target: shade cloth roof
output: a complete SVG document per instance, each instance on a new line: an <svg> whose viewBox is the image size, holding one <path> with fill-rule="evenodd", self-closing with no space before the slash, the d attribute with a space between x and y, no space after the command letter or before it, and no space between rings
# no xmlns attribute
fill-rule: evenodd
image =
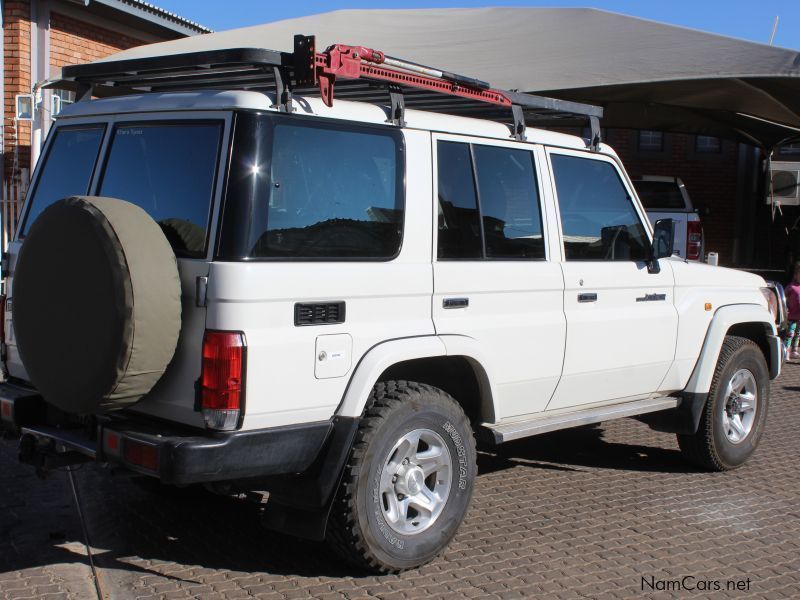
<svg viewBox="0 0 800 600"><path fill-rule="evenodd" d="M494 86L598 104L606 108L602 125L701 133L770 146L800 134L800 52L593 9L485 8L477 9L343 10L139 47L110 56L107 61L237 47L254 47L291 51L294 34L316 34L318 49L334 43L372 46L389 54L488 81Z"/></svg>

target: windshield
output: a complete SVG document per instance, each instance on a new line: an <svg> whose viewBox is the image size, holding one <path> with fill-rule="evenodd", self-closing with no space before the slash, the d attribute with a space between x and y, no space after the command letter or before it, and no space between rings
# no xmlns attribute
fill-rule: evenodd
<svg viewBox="0 0 800 600"><path fill-rule="evenodd" d="M120 124L114 128L96 195L124 200L140 206L160 225L177 256L194 257L205 256L208 229L223 126L222 121L178 121L170 122L148 121L140 123ZM92 193L89 189L104 131L103 124L83 127L62 127L57 130L31 201L25 225L26 229L43 210L56 201L71 196Z"/></svg>

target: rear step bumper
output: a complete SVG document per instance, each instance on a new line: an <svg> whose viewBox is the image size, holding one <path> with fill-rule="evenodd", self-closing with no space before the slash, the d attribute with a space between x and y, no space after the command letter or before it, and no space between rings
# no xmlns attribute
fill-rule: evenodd
<svg viewBox="0 0 800 600"><path fill-rule="evenodd" d="M163 483L177 485L256 478L274 475L302 473L308 469L320 453L333 428L333 422L327 421L265 429L227 433L208 433L193 429L183 429L152 420L119 416L102 417L94 428L61 428L44 424L42 400L35 392L7 384L0 384L0 415L4 426L21 432L20 460L43 471L91 460L120 464L132 470L159 478Z"/></svg>

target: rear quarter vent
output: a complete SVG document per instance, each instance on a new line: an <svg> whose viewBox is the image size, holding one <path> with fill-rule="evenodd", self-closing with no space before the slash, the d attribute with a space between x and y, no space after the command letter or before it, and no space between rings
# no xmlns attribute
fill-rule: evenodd
<svg viewBox="0 0 800 600"><path fill-rule="evenodd" d="M339 324L345 322L345 302L330 302L328 303L299 303L295 304L294 317L294 322L295 326L321 325L328 324Z"/></svg>

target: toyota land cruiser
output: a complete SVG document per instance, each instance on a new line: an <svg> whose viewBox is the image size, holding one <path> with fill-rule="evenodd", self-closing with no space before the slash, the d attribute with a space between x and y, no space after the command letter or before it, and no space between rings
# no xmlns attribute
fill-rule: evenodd
<svg viewBox="0 0 800 600"><path fill-rule="evenodd" d="M712 471L738 468L754 452L766 425L770 379L779 376L783 358L778 334L786 315L778 289L753 274L688 262L672 255L673 227L668 219L651 226L618 156L598 139L600 108L494 89L483 82L401 61L364 47L336 46L317 53L310 38L299 38L294 54L248 49L104 62L65 68L60 85L77 91L80 101L65 109L47 139L15 238L8 249L2 422L20 433L20 459L42 472L88 460L120 466L175 486L202 484L217 492L267 490L266 526L330 543L355 564L387 573L429 562L448 545L467 512L476 477L476 434L493 443L633 415L660 431L674 432L687 459ZM526 127L526 120L589 117L592 140Z"/></svg>

